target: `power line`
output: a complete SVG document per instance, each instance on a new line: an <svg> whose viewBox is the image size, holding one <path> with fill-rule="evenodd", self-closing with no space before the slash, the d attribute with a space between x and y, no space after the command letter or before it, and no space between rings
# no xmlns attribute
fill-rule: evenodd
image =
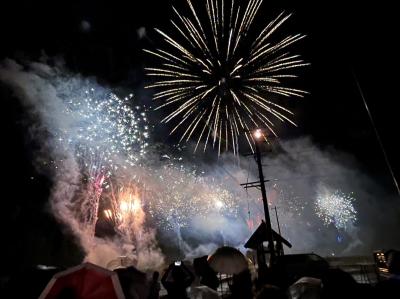
<svg viewBox="0 0 400 299"><path fill-rule="evenodd" d="M360 85L354 71L353 70L353 75L360 95L363 101L364 105L369 117L371 123L378 142L384 157L385 161L390 173L394 183L396 189L399 196L400 196L400 190L399 185L395 176L387 154L382 141L379 133L377 129L373 118L367 103Z"/></svg>

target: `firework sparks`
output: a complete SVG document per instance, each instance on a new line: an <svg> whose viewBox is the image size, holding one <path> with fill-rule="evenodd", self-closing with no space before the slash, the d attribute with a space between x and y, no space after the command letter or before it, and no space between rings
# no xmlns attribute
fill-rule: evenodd
<svg viewBox="0 0 400 299"><path fill-rule="evenodd" d="M272 206L278 206L282 208L286 213L290 213L293 215L302 216L305 209L307 209L308 202L303 198L295 191L293 186L287 183L287 184L274 183L268 191L268 198Z"/></svg>
<svg viewBox="0 0 400 299"><path fill-rule="evenodd" d="M346 194L338 190L336 190L333 192L324 186L320 186L318 192L316 202L315 210L317 215L323 221L325 225L334 224L337 229L346 229L350 223L354 223L357 219L357 212L353 205L355 199L352 194Z"/></svg>
<svg viewBox="0 0 400 299"><path fill-rule="evenodd" d="M97 221L99 202L104 188L108 188L107 179L121 168L123 169L140 164L148 145L147 141L149 137L146 113L142 107L138 106L131 109L132 95L122 99L113 94L103 92L92 88L75 97L69 97L65 99L63 113L71 120L65 128L59 128L57 136L58 144L63 150L74 155L79 164L80 170L85 183L81 192L80 214L84 215L82 220L85 226L93 231Z"/></svg>
<svg viewBox="0 0 400 299"><path fill-rule="evenodd" d="M173 127L171 134L180 129L185 128L179 142L186 141L197 134L195 152L201 141L204 141L204 151L209 143L218 147L218 152L232 148L235 154L238 152L238 137L243 131L251 147L252 136L248 132L255 127L267 127L272 134L276 134L273 128L276 120L296 124L291 120L293 113L276 100L276 96L304 96L304 91L283 86L284 80L295 77L291 70L307 65L299 56L291 54L287 48L305 36L299 34L287 36L275 43L271 42L271 36L290 16L282 13L259 32L253 32L252 25L263 0L250 0L246 5L234 0L206 0L205 11L197 11L191 0L187 0L190 10L190 15L181 14L174 8L176 20L170 20L177 35L174 37L156 28L166 45L166 49L144 50L161 61L159 66L146 68L147 75L157 79L146 87L159 89L154 96L154 100L163 100L158 109L170 106L175 108L161 121L167 123L179 117L180 121ZM204 12L206 21L201 21L200 14Z"/></svg>
<svg viewBox="0 0 400 299"><path fill-rule="evenodd" d="M157 245L155 237L155 231L145 225L146 215L144 208L145 199L143 191L140 185L137 185L133 182L125 184L119 183L115 188L110 182L110 189L108 193L108 208L103 211L106 219L111 223L120 239L123 243L127 250L126 254L131 255L138 261L138 267L148 267L152 264L157 268L163 261L161 252Z"/></svg>
<svg viewBox="0 0 400 299"><path fill-rule="evenodd" d="M182 164L172 161L158 169L152 169L152 176L156 181L154 185L147 191L146 195L150 200L146 203L150 214L163 229L172 230L188 226L194 217L202 217L206 218L211 215L216 213L227 216L238 217L240 197L225 188L223 184L208 176L194 168L189 167Z"/></svg>
<svg viewBox="0 0 400 299"><path fill-rule="evenodd" d="M141 197L138 189L131 184L126 187L122 186L114 190L111 183L110 201L109 199L110 208L103 211L106 218L113 226L121 237L127 242L135 244L137 243L136 237L142 228L145 216L142 205Z"/></svg>
<svg viewBox="0 0 400 299"><path fill-rule="evenodd" d="M99 162L98 167L110 170L116 170L120 167L124 167L137 165L145 153L148 145L147 139L149 138L148 125L145 109L137 105L134 109L130 106L134 96L130 95L122 99L113 94L104 94L93 89L91 89L85 92L84 96L68 100L64 113L69 115L75 119L74 127L62 130L59 137L60 143L67 147L73 148L77 157L83 157L85 166L89 166L88 157L92 157L95 161Z"/></svg>

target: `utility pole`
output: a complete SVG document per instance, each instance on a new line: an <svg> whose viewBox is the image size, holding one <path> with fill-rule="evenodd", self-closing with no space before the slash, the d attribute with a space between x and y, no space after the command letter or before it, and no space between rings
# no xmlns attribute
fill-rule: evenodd
<svg viewBox="0 0 400 299"><path fill-rule="evenodd" d="M269 211L268 202L266 193L265 182L262 166L260 147L260 142L264 139L264 135L260 129L257 129L253 134L255 142L255 157L258 167L259 174L259 178L261 190L263 204L266 223L268 247L270 255L270 266L274 264L276 260L275 245L274 247L273 235L270 216Z"/></svg>
<svg viewBox="0 0 400 299"><path fill-rule="evenodd" d="M282 235L281 232L279 220L277 211L277 207L275 206L273 209L275 210L275 214L277 223L278 229L279 234Z"/></svg>
<svg viewBox="0 0 400 299"><path fill-rule="evenodd" d="M282 244L279 242L277 242L276 254L279 256L284 255L284 250ZM275 213L278 229L279 235L282 236L280 226L277 210L277 208L276 206L274 207Z"/></svg>

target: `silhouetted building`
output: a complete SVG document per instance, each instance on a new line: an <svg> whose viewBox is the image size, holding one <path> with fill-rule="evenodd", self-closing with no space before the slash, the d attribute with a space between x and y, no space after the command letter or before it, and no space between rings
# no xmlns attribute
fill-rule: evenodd
<svg viewBox="0 0 400 299"><path fill-rule="evenodd" d="M256 250L257 254L257 258L258 272L259 277L263 277L267 273L268 269L266 258L266 254L269 254L268 238L267 237L270 233L267 229L267 224L263 220L261 223L249 239L244 246L248 248ZM284 255L283 244L290 248L292 247L291 243L285 239L278 233L272 229L272 233L273 237L275 252L278 257ZM268 242L266 246L264 246L264 242Z"/></svg>

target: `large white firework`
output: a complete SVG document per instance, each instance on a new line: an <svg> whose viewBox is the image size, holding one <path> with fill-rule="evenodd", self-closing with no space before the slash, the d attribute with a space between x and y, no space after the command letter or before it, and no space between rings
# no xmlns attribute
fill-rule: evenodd
<svg viewBox="0 0 400 299"><path fill-rule="evenodd" d="M159 65L146 68L147 74L156 80L146 87L158 89L153 98L161 102L158 108L165 108L170 113L161 121L167 123L176 120L172 133L178 130L182 131L180 142L187 141L193 136L197 136L196 150L200 142L204 140L204 151L209 143L218 146L218 152L232 148L234 153L238 152L238 136L244 133L250 146L252 146L250 130L256 127L267 127L271 133L275 135L274 124L276 120L295 124L292 119L293 114L285 105L280 97L303 96L304 91L284 86L287 80L297 76L291 71L307 64L297 55L291 54L288 50L289 46L303 38L301 34L290 35L283 38L272 38L276 31L290 16L282 13L259 31L254 22L263 0L204 0L200 4L187 0L188 12L183 14L173 7L175 18L171 20L173 29L170 34L156 28L163 40L164 46L154 50L144 50L160 61Z"/></svg>

